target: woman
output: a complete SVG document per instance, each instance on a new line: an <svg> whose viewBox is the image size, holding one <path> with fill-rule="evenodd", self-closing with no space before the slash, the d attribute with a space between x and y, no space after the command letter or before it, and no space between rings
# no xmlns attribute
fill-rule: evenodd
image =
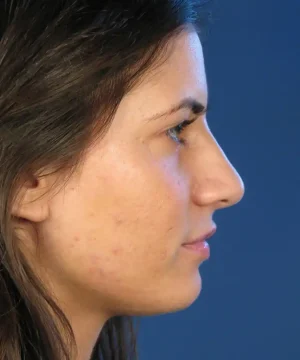
<svg viewBox="0 0 300 360"><path fill-rule="evenodd" d="M214 211L236 204L242 199L244 190L243 182L222 151L210 131L206 121L208 96L197 14L201 11L192 1L176 0L86 1L9 0L1 3L0 76L0 171L1 287L0 358L8 360L45 360L132 359L136 356L135 341L131 316L148 315L173 312L186 308L195 301L202 289L198 266L209 257L209 249L203 238L212 234L216 227L212 219ZM198 249L188 244L199 238Z"/></svg>

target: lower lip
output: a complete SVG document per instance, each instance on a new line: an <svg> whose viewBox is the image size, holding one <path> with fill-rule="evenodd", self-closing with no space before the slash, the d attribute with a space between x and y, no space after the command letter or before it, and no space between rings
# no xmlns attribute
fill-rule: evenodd
<svg viewBox="0 0 300 360"><path fill-rule="evenodd" d="M209 244L205 241L198 241L198 242L187 244L183 244L182 247L183 247L191 252L192 252L196 253L202 257L202 258L207 259L210 257L210 249Z"/></svg>

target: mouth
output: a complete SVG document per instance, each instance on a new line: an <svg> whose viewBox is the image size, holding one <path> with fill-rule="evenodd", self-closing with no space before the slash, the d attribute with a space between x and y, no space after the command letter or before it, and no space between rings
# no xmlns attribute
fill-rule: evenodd
<svg viewBox="0 0 300 360"><path fill-rule="evenodd" d="M213 227L203 235L202 235L195 239L187 242L185 243L182 244L184 245L196 244L199 243L204 242L215 234L217 229L216 225Z"/></svg>
<svg viewBox="0 0 300 360"><path fill-rule="evenodd" d="M183 243L182 246L183 248L193 254L195 254L203 260L207 260L210 256L210 247L206 240L213 236L215 234L216 230L216 226L215 226L203 235L202 235L194 240Z"/></svg>

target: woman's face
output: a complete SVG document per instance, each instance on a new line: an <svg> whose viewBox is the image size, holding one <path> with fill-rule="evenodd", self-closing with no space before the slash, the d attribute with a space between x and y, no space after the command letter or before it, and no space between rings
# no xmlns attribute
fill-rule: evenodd
<svg viewBox="0 0 300 360"><path fill-rule="evenodd" d="M224 154L209 129L205 115L198 115L197 120L179 135L174 130L165 132L181 122L195 117L190 109L182 109L171 115L149 120L153 116L166 111L186 97L194 98L205 106L207 105L207 87L201 43L196 33L185 32L174 41L174 48L169 58L156 73L144 78L144 82L123 98L107 135L88 152L81 172L75 175L65 188L43 205L48 207L47 216L38 224L40 263L49 275L59 297L71 307L87 308L96 313L111 314L148 315L175 311L186 308L195 301L201 291L201 279L198 268L204 259L197 254L182 247L183 243L203 235L214 225L212 218L215 211L235 204L242 199L244 191L243 182ZM180 145L175 137L186 140L186 145Z"/></svg>

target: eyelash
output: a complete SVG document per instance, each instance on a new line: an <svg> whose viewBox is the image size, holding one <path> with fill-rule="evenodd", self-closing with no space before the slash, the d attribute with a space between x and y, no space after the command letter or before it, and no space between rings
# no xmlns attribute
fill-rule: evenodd
<svg viewBox="0 0 300 360"><path fill-rule="evenodd" d="M180 123L174 127L171 128L166 131L166 135L170 138L174 140L176 143L180 145L184 145L186 144L186 140L183 138L179 138L178 136L174 139L174 135L173 137L172 132L176 132L178 135L182 134L184 130L196 120L197 119L193 119L191 120L185 120Z"/></svg>

